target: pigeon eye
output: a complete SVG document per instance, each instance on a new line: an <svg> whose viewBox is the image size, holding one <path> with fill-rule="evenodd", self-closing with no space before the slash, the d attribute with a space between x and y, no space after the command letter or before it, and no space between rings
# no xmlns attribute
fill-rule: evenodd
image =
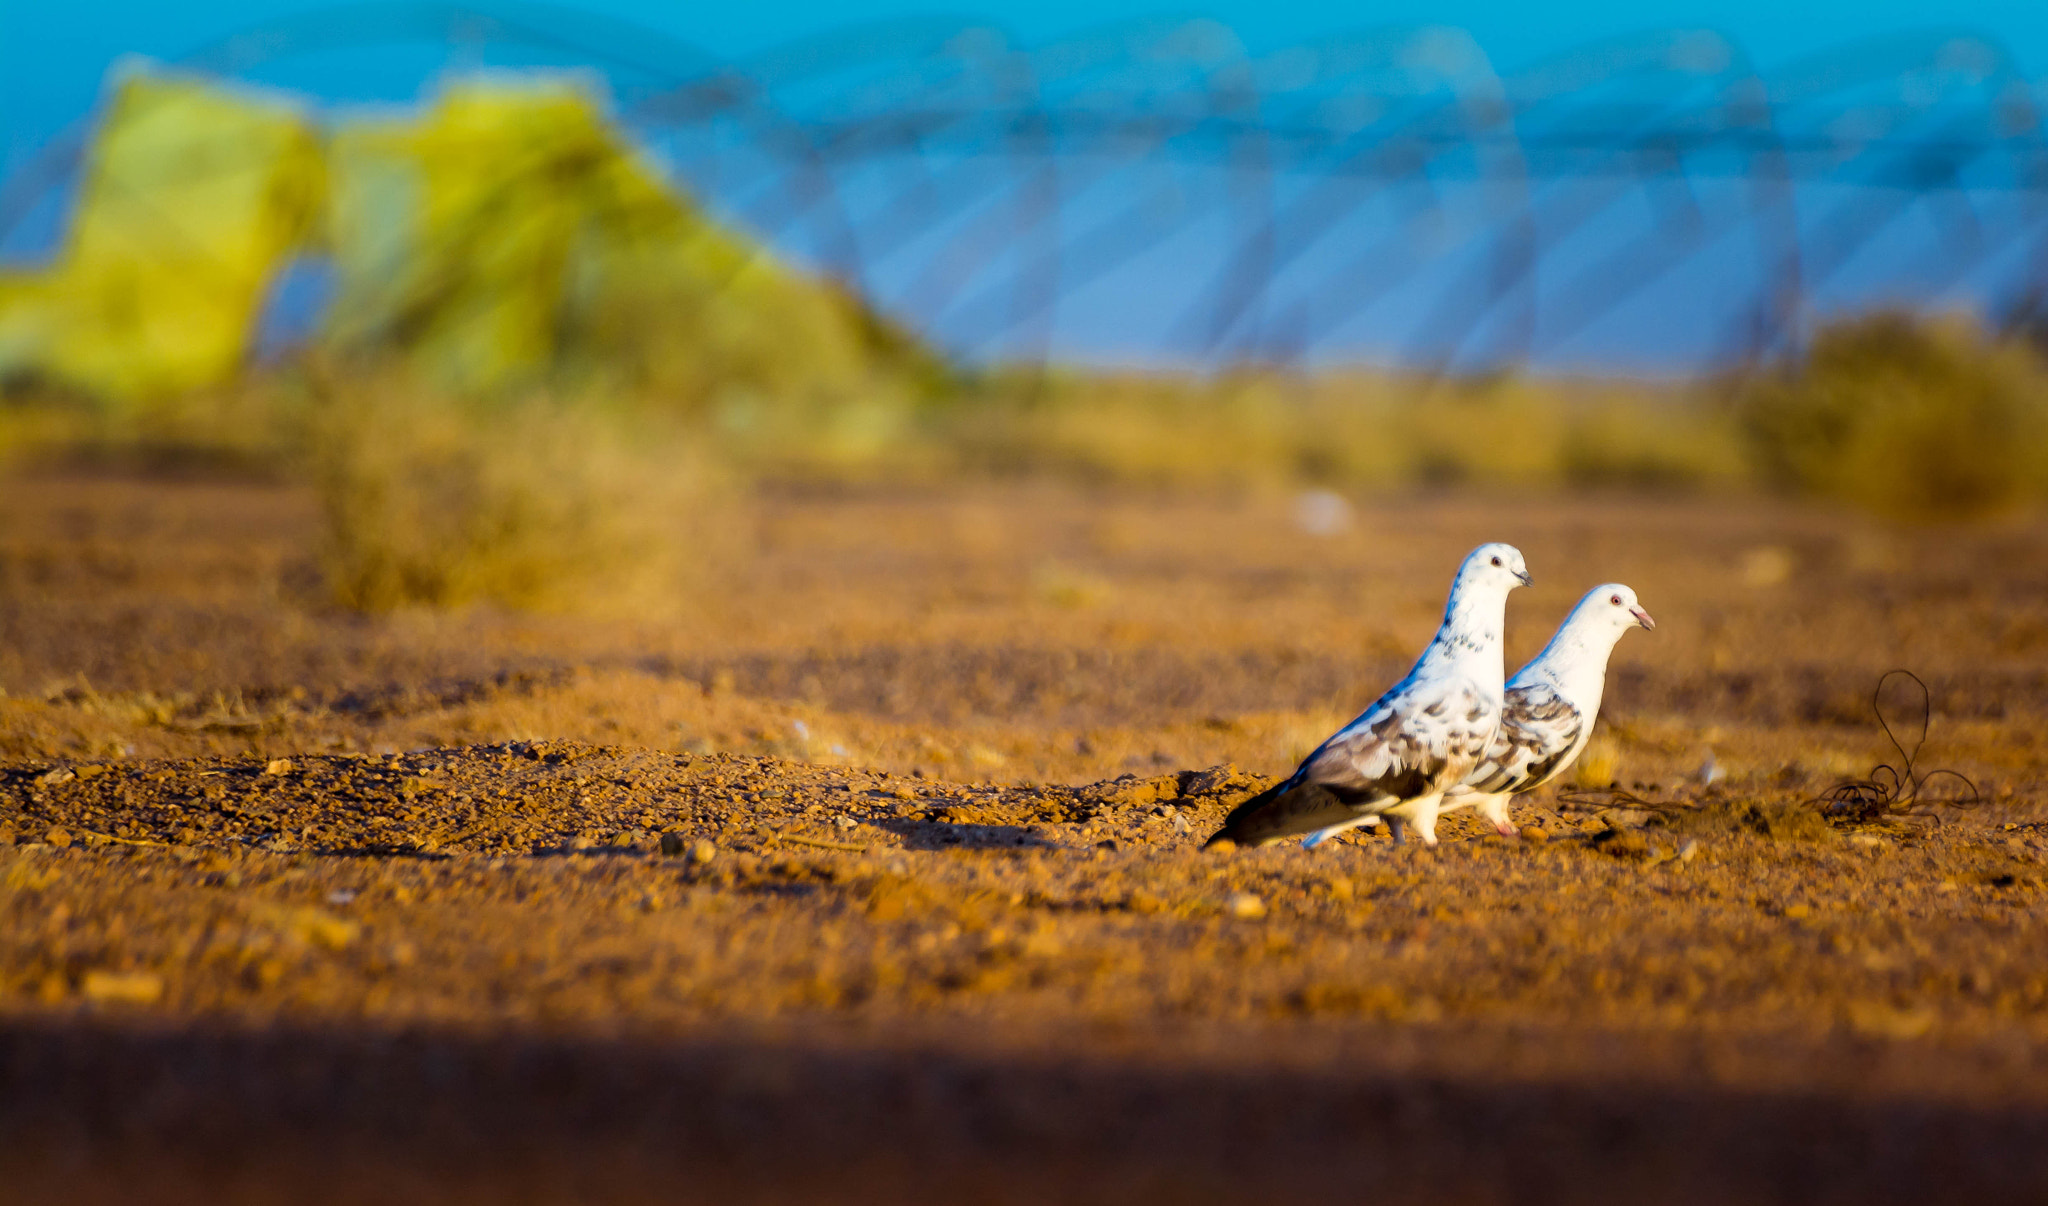
<svg viewBox="0 0 2048 1206"><path fill-rule="evenodd" d="M1498 556L1491 557L1491 564L1496 567L1500 567L1503 563L1501 558Z"/></svg>
<svg viewBox="0 0 2048 1206"><path fill-rule="evenodd" d="M1619 606L1622 604L1622 598L1618 595L1614 595L1609 598L1612 605Z"/></svg>

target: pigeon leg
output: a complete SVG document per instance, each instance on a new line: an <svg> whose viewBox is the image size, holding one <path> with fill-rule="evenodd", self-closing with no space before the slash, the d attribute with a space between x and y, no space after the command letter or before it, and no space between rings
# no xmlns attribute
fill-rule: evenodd
<svg viewBox="0 0 2048 1206"><path fill-rule="evenodd" d="M1402 818L1388 813L1385 818L1387 823L1390 835L1397 846L1406 844L1406 824Z"/></svg>
<svg viewBox="0 0 2048 1206"><path fill-rule="evenodd" d="M1509 805L1512 798L1511 792L1482 796L1477 804L1477 809L1485 819L1492 823L1498 833L1505 837L1514 837L1520 832L1512 822L1509 815Z"/></svg>
<svg viewBox="0 0 2048 1206"><path fill-rule="evenodd" d="M1432 848L1438 844L1435 829L1442 802L1441 793L1417 798L1404 806L1409 824L1413 826L1425 846Z"/></svg>

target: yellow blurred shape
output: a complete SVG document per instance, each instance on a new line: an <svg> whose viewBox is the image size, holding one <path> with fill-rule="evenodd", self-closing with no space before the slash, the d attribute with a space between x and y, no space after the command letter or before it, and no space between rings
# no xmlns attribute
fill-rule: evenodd
<svg viewBox="0 0 2048 1206"><path fill-rule="evenodd" d="M836 285L786 267L755 242L711 222L634 150L576 78L498 77L454 83L421 115L339 120L324 139L292 105L201 81L133 72L117 85L94 145L69 235L48 271L0 275L0 376L39 376L115 401L222 383L243 364L272 277L300 250L331 255L337 286L322 338L332 350L397 355L448 388L488 388L560 373L646 389L685 407L714 403L743 415L756 397L828 397L836 413L878 375L936 372L936 361ZM900 403L838 423L856 450L896 432Z"/></svg>
<svg viewBox="0 0 2048 1206"><path fill-rule="evenodd" d="M220 381L241 367L275 266L311 233L323 189L321 156L313 129L301 113L288 105L182 79L134 73L117 86L87 164L70 230L53 265L46 271L0 275L0 375L33 374L103 397L126 398L175 392Z"/></svg>
<svg viewBox="0 0 2048 1206"><path fill-rule="evenodd" d="M81 984L81 990L88 999L96 1002L144 1005L153 1004L162 996L164 986L161 977L147 972L117 972L97 970L86 973Z"/></svg>
<svg viewBox="0 0 2048 1206"><path fill-rule="evenodd" d="M1743 552L1740 563L1740 576L1745 585L1755 588L1764 588L1779 585L1791 578L1797 567L1795 558L1791 550L1777 546L1759 546Z"/></svg>
<svg viewBox="0 0 2048 1206"><path fill-rule="evenodd" d="M400 346L448 386L488 388L557 367L622 376L691 399L704 399L722 382L737 381L767 392L822 379L851 382L867 372L872 341L859 306L835 288L792 272L758 246L710 222L623 141L591 96L571 79L474 80L449 87L423 118L345 125L333 139L333 246L340 283L328 335L341 346Z"/></svg>

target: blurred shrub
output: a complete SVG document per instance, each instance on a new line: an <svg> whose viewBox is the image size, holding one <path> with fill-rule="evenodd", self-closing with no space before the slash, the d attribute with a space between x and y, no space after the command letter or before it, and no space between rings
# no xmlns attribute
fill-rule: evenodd
<svg viewBox="0 0 2048 1206"><path fill-rule="evenodd" d="M1686 392L1629 384L1599 386L1508 377L1435 383L1390 373L1301 376L1248 371L1211 378L1111 374L993 377L925 424L925 434L961 465L1007 472L1053 471L1094 479L1155 484L1305 483L1373 488L1466 484L1486 488L1550 488L1594 485L1673 486L1738 480L1746 474L1739 432L1726 408L1709 408Z"/></svg>
<svg viewBox="0 0 2048 1206"><path fill-rule="evenodd" d="M707 498L703 470L678 440L658 438L646 425L600 409L540 398L484 406L389 376L318 389L305 416L304 465L321 501L325 525L322 569L338 603L363 610L487 603L539 609L638 604L673 583L690 545L710 527L700 521Z"/></svg>
<svg viewBox="0 0 2048 1206"><path fill-rule="evenodd" d="M1580 487L1609 487L1663 491L1696 488L1708 484L1743 480L1749 476L1740 428L1725 406L1711 406L1695 398L1606 400L1576 411L1565 426L1556 469L1564 484Z"/></svg>
<svg viewBox="0 0 2048 1206"><path fill-rule="evenodd" d="M2034 352L2018 342L1993 342L1967 322L1925 320L1889 312L1823 327L1803 357L1743 384L1740 408L1748 443L1759 469L1768 479L1813 495L1838 499L1899 518L1957 518L1981 515L2012 503L2040 486L2044 407L2048 407L2048 375Z"/></svg>

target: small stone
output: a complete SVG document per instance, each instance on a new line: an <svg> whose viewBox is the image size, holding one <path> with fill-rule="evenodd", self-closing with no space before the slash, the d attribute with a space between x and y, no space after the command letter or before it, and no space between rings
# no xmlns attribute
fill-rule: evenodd
<svg viewBox="0 0 2048 1206"><path fill-rule="evenodd" d="M1521 828L1520 833L1522 840L1527 843L1539 844L1546 843L1550 838L1548 831L1538 825L1529 825Z"/></svg>
<svg viewBox="0 0 2048 1206"><path fill-rule="evenodd" d="M699 839L690 846L689 853L689 859L692 863L701 865L710 863L715 858L717 851L715 844L707 839Z"/></svg>
<svg viewBox="0 0 2048 1206"><path fill-rule="evenodd" d="M1228 909L1232 916L1246 920L1256 920L1264 917L1267 911L1266 906L1261 898L1253 894L1240 892L1232 895L1227 902Z"/></svg>
<svg viewBox="0 0 2048 1206"><path fill-rule="evenodd" d="M1812 908L1804 904L1787 905L1783 910L1783 915L1787 918L1793 920L1803 920L1812 916Z"/></svg>
<svg viewBox="0 0 2048 1206"><path fill-rule="evenodd" d="M1234 840L1227 838L1218 838L1209 843L1204 849L1219 854L1227 854L1235 851L1238 847Z"/></svg>
<svg viewBox="0 0 2048 1206"><path fill-rule="evenodd" d="M72 836L69 831L61 827L53 827L45 833L43 840L49 845L55 847L68 847L72 842Z"/></svg>
<svg viewBox="0 0 2048 1206"><path fill-rule="evenodd" d="M683 837L680 833L668 832L660 835L660 848L662 855L670 857L679 857L685 852L685 846Z"/></svg>
<svg viewBox="0 0 2048 1206"><path fill-rule="evenodd" d="M105 971L93 971L86 974L81 985L82 992L88 999L98 1002L143 1005L152 1004L162 996L163 983L160 977L146 972L121 973Z"/></svg>
<svg viewBox="0 0 2048 1206"><path fill-rule="evenodd" d="M294 769L293 763L287 759L274 759L266 763L264 774L270 776L281 776L291 773Z"/></svg>
<svg viewBox="0 0 2048 1206"><path fill-rule="evenodd" d="M1183 771L1179 777L1179 791L1183 797L1189 797L1218 794L1228 789L1241 776L1241 772L1232 764L1224 764L1201 771ZM1236 723L1226 719L1214 718L1203 723L1208 727L1224 732L1235 731Z"/></svg>
<svg viewBox="0 0 2048 1206"><path fill-rule="evenodd" d="M1862 848L1873 854L1881 853L1890 848L1890 843L1883 838L1874 834L1860 833L1849 836L1848 840L1851 844Z"/></svg>
<svg viewBox="0 0 2048 1206"><path fill-rule="evenodd" d="M1688 838L1680 847L1676 855L1676 860L1682 864L1689 863L1696 857L1699 849L1698 839Z"/></svg>

